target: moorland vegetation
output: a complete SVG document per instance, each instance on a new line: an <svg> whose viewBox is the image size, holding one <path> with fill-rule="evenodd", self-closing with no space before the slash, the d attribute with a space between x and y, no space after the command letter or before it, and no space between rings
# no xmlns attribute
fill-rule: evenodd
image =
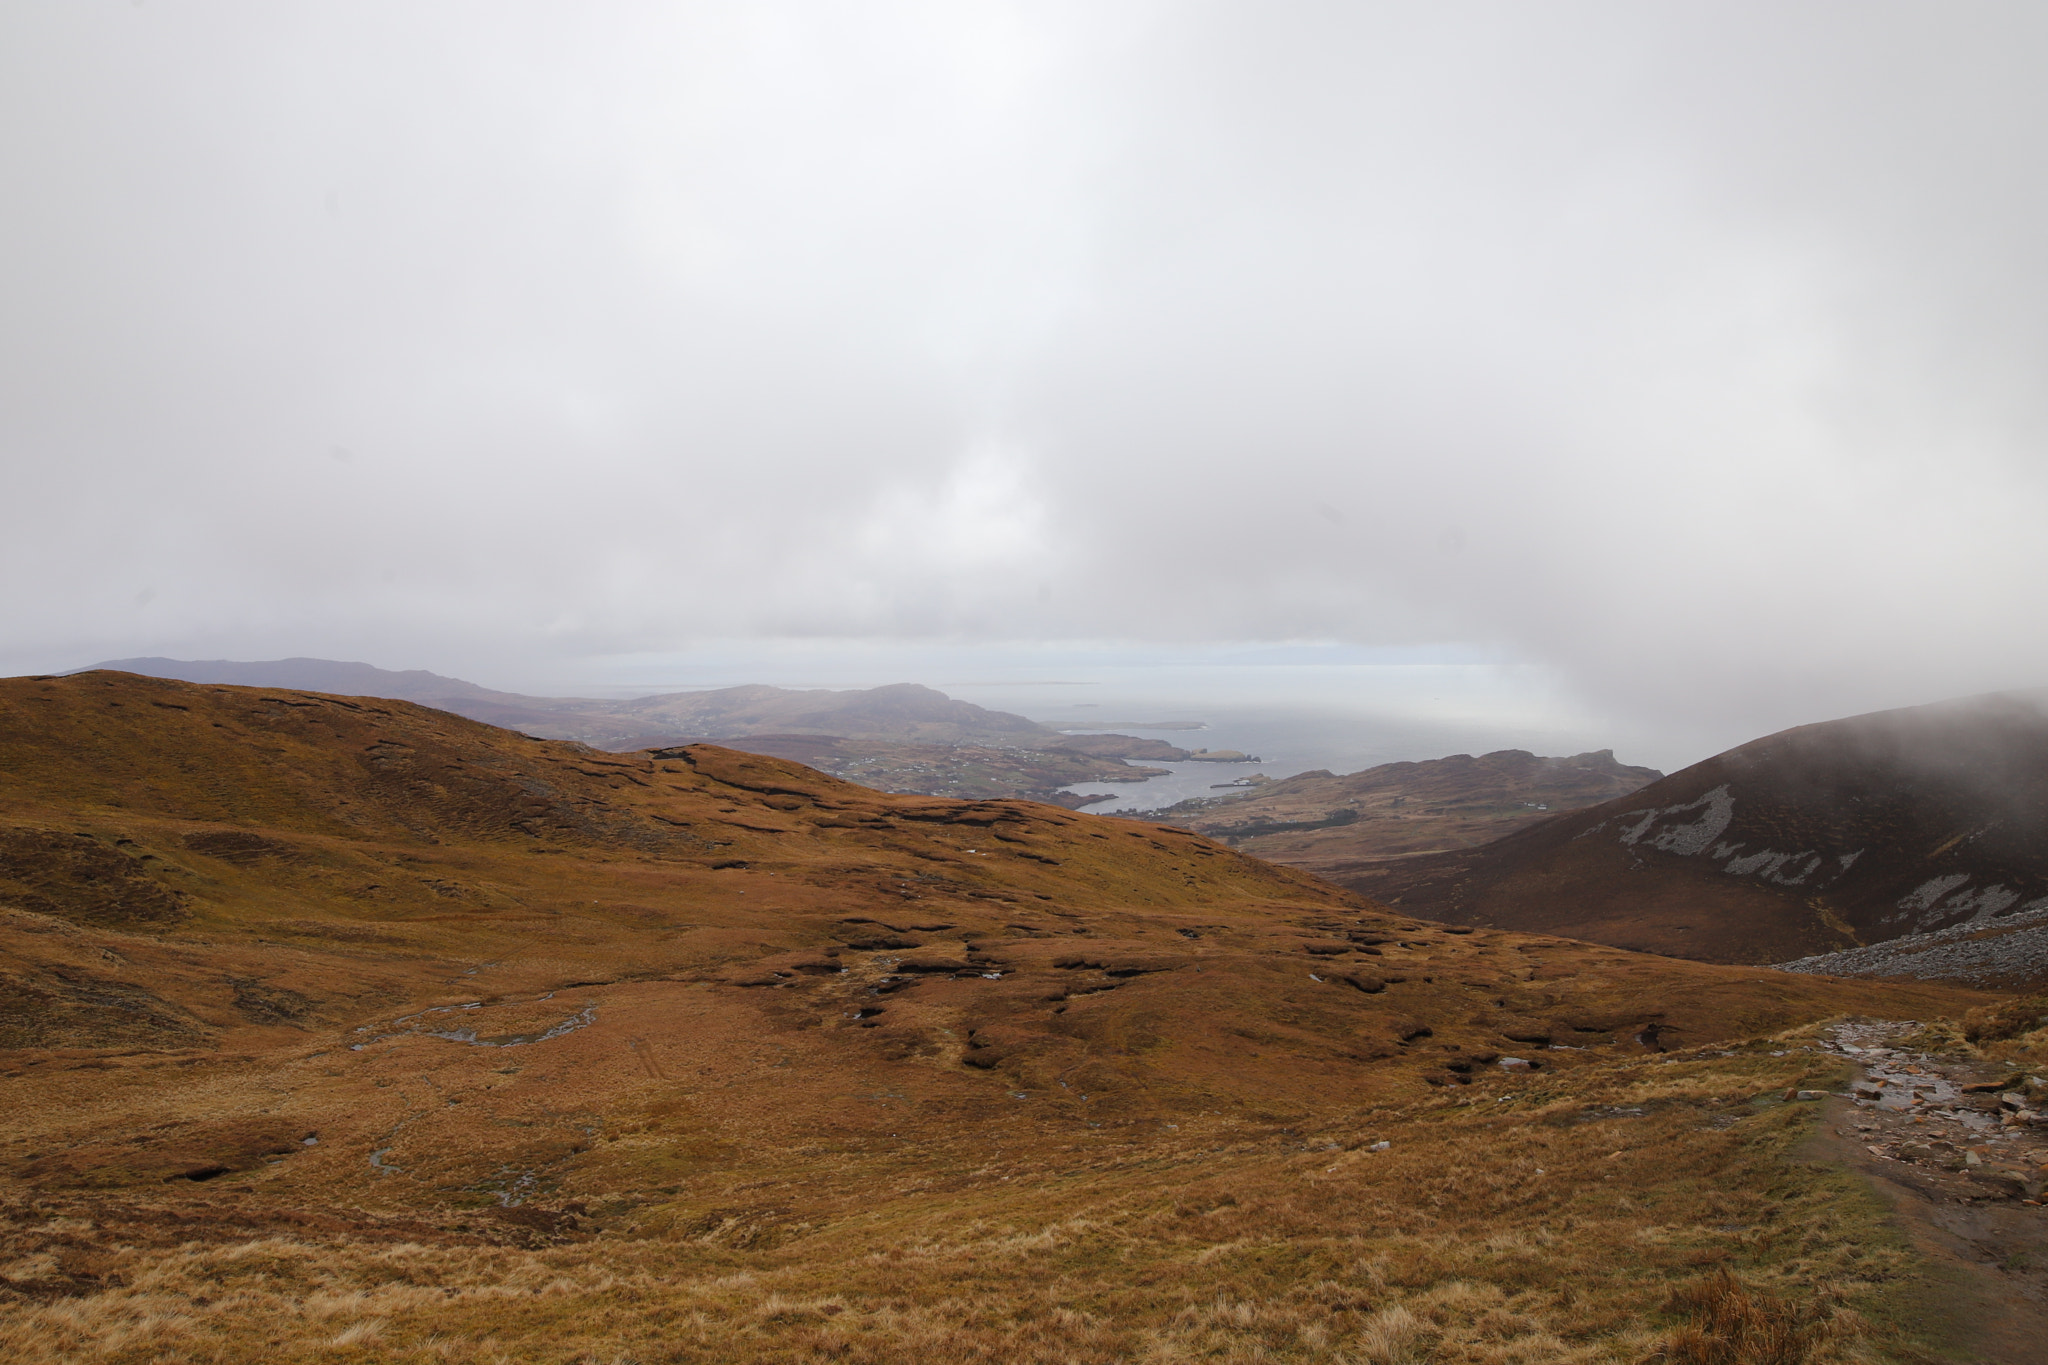
<svg viewBox="0 0 2048 1365"><path fill-rule="evenodd" d="M1012 801L882 794L786 761L705 745L621 754L528 737L407 702L97 674L0 682L0 1062L0 1353L20 1361L1118 1361L1771 1362L1944 1359L1968 1317L1866 1183L1806 1147L1849 1067L1817 1043L1831 1019L1960 1019L2001 999L1949 985L1843 980L1657 957L1543 934L1433 923L1177 828ZM2011 1035L1956 1047L2030 1047L2017 1022Z"/></svg>

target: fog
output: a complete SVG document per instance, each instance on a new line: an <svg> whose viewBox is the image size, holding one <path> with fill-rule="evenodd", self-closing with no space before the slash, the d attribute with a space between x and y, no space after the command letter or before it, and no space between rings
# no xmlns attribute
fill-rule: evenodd
<svg viewBox="0 0 2048 1365"><path fill-rule="evenodd" d="M2048 679L2034 599L2048 575L2042 425L2048 355L2046 10L2017 4L1015 4L19 3L0 5L0 585L0 670L47 671L120 656L353 658L533 689L550 680L851 682L868 665L790 670L791 658L887 660L896 678L991 682L1027 654L1045 678L1113 651L1160 666L1265 646L1510 670L1568 731L1646 737L1632 760L1669 765L1786 724ZM952 680L916 668L980 652L988 667Z"/></svg>

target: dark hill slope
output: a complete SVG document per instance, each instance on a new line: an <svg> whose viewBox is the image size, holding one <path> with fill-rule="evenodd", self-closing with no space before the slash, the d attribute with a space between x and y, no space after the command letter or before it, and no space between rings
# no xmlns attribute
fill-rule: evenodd
<svg viewBox="0 0 2048 1365"><path fill-rule="evenodd" d="M2031 694L1999 694L1803 726L1746 744L1603 805L1551 819L1476 849L1381 862L1349 872L1341 881L1413 912L1451 921L1560 933L1642 950L1726 962L1774 962L1917 934L2026 926L2048 907L2048 718ZM2014 974L2025 979L2034 971L2016 956Z"/></svg>

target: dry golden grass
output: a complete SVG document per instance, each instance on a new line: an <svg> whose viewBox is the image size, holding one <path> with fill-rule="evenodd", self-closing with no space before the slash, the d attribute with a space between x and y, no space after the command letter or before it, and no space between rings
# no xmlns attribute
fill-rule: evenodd
<svg viewBox="0 0 2048 1365"><path fill-rule="evenodd" d="M41 1256L42 1275L91 1264L101 1286L12 1306L0 1323L7 1359L119 1361L320 1360L1250 1362L1825 1362L1885 1359L1889 1348L1856 1310L1912 1269L1873 1203L1838 1171L1790 1159L1816 1108L1772 1099L1785 1086L1827 1078L1831 1062L1783 1044L1709 1055L1591 1065L1533 1091L1500 1083L1293 1133L1224 1120L1104 1154L1084 1147L989 1163L975 1180L941 1194L903 1185L890 1165L851 1162L775 1189L776 1206L813 1214L804 1232L763 1246L739 1218L712 1219L688 1197L647 1203L607 1230L525 1250L427 1226L401 1241L388 1228L249 1235L268 1213L255 1198L41 1196L9 1209L10 1280Z"/></svg>
<svg viewBox="0 0 2048 1365"><path fill-rule="evenodd" d="M565 1361L1442 1362L1879 1360L1897 1344L1857 1315L1911 1269L1848 1177L1789 1157L1813 1110L1768 1098L1832 1065L1792 1044L1730 1046L1844 1013L1958 1018L1985 996L1683 963L1524 934L1449 932L1180 832L1016 802L959 803L875 794L790 764L701 747L670 761L536 742L415 706L96 676L0 683L0 881L0 1069L11 1105L0 1117L0 1357L12 1361ZM1537 1072L1503 1072L1501 1052L1540 1061Z"/></svg>

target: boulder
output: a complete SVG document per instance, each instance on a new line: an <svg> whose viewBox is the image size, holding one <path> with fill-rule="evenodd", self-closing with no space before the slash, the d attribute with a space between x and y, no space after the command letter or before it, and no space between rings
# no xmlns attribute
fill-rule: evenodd
<svg viewBox="0 0 2048 1365"><path fill-rule="evenodd" d="M2015 1171L1986 1167L1972 1172L1969 1177L1976 1186L1992 1197L2018 1199L2031 1198L2032 1188L2026 1177Z"/></svg>

